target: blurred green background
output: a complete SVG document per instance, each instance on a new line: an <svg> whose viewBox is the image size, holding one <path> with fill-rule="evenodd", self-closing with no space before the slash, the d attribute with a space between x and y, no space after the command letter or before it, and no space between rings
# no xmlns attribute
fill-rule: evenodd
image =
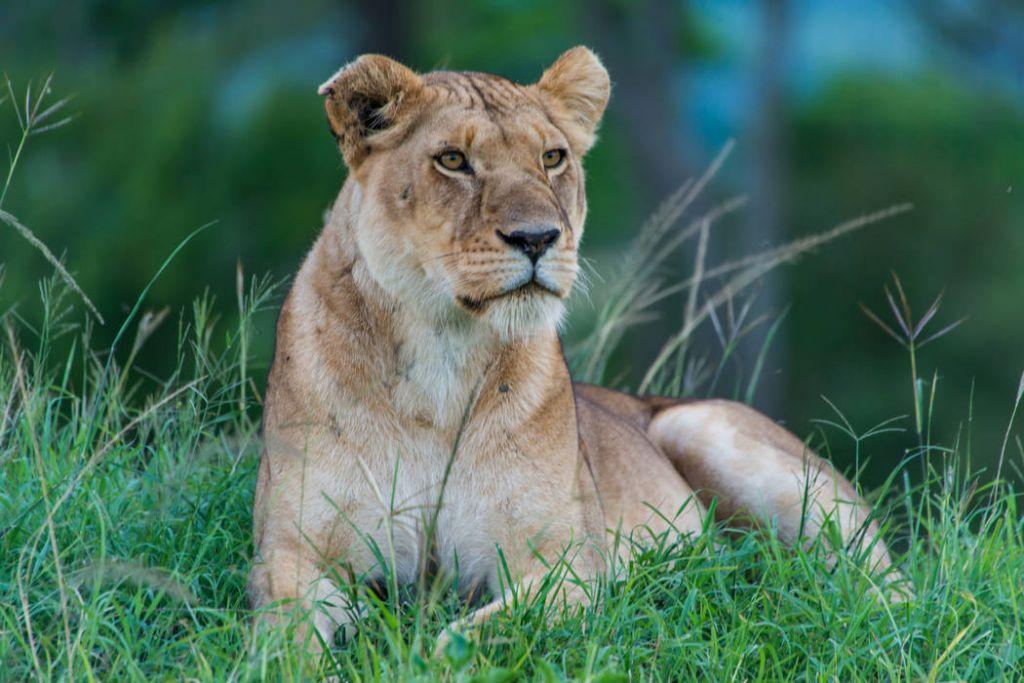
<svg viewBox="0 0 1024 683"><path fill-rule="evenodd" d="M710 251L715 262L767 247L894 203L913 202L915 211L858 233L770 274L758 292L756 311L775 315L790 307L770 355L754 404L806 435L817 418L834 418L824 395L860 430L911 410L907 355L858 310L858 301L885 315L884 283L898 272L919 315L940 290L947 292L935 327L969 314L963 327L923 349L920 375L939 378L934 432L946 444L972 431L975 463L991 465L998 455L1024 361L1024 87L1024 11L1017 1L653 1L427 0L240 2L109 0L71 3L7 1L0 6L0 63L18 91L53 71L56 96L71 95L72 124L30 140L4 206L60 254L109 321L95 336L107 341L161 263L190 231L211 220L217 224L191 243L154 286L146 307L182 309L208 288L227 309L233 305L237 261L248 274L295 272L345 174L314 89L323 79L362 51L385 52L420 70L446 68L490 71L529 83L566 47L585 43L601 54L614 79L613 99L600 142L587 161L591 209L585 248L599 274L611 274L619 254L664 196L706 165L727 139L736 138L736 151L705 197L705 206L738 192L750 195L748 209L716 226ZM36 282L53 270L20 236L0 224L0 259L8 269L0 291L0 311L12 306L28 321L38 316ZM678 327L683 303L674 298L650 321L629 335L609 374L633 385L668 333ZM870 442L867 484L878 483L916 442L909 419L896 423L909 431ZM139 362L147 370L166 377L177 327L170 323L153 338ZM765 325L748 337L734 362L747 374L764 338ZM18 123L8 103L0 110L0 141L16 143ZM569 335L579 334L596 305L580 299ZM831 430L837 461L849 465L852 446ZM257 348L265 364L272 340L270 315ZM705 353L716 355L717 338L707 331L699 339ZM670 261L685 274L693 257L685 251ZM1018 431L1010 439L1011 462L1020 463ZM609 283L596 277L591 300ZM734 393L728 381L714 390L720 396Z"/></svg>

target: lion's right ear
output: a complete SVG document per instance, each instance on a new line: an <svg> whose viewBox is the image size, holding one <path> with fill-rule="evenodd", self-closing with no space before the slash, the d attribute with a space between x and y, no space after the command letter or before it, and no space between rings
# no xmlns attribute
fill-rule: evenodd
<svg viewBox="0 0 1024 683"><path fill-rule="evenodd" d="M422 80L412 70L389 58L379 55L364 55L341 69L318 89L319 94L325 97L325 107L331 130L337 140L348 167L355 168L371 150L370 139L400 125L410 102L422 88Z"/></svg>

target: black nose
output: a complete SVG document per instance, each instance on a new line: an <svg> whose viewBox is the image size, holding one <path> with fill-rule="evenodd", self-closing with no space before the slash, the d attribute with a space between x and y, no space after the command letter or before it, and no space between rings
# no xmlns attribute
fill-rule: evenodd
<svg viewBox="0 0 1024 683"><path fill-rule="evenodd" d="M497 234L503 241L525 253L534 264L547 251L550 246L556 242L562 232L549 224L541 224L511 231L507 233L498 230Z"/></svg>

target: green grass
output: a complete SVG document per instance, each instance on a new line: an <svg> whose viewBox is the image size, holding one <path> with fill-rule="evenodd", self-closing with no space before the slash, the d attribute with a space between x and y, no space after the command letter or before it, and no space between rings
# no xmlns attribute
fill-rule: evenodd
<svg viewBox="0 0 1024 683"><path fill-rule="evenodd" d="M955 466L948 474L934 470L927 485L889 494L891 513L900 520L888 533L904 548L899 561L914 585L915 599L890 606L870 596L871 577L851 558L830 570L820 549L790 550L769 533L728 534L714 527L691 543L638 550L626 575L598 587L596 604L586 611L547 621L539 605L518 605L470 639L457 638L442 658L430 657L436 633L467 608L446 594L405 592L374 600L357 636L320 663L300 655L284 634L252 634L244 587L251 554L250 510L259 444L255 422L239 409L241 344L237 326L215 355L208 306L198 305L194 320L181 323L184 353L177 376L144 402L132 392L136 383L75 344L66 358L48 357L45 343L23 327L0 361L0 458L4 484L0 492L0 677L135 679L299 679L334 670L344 678L478 677L482 679L647 678L902 680L991 680L1024 672L1022 521L1008 489L979 486L956 466L963 454L949 451L942 460ZM59 329L62 316L48 322Z"/></svg>
<svg viewBox="0 0 1024 683"><path fill-rule="evenodd" d="M41 288L38 324L10 308L0 316L0 679L207 680L299 680L334 674L343 679L559 680L566 679L750 680L757 679L986 681L1024 677L1024 526L1012 485L971 470L970 415L962 432L930 423L935 387L912 374L913 450L876 500L915 596L905 603L887 604L872 597L873 578L850 556L831 568L822 545L794 550L780 544L769 529L753 534L713 526L698 538L637 549L626 571L595 586L592 607L568 614L553 613L540 602L515 605L476 634L455 637L441 657L431 655L438 632L469 609L445 590L392 591L381 597L357 587L369 605L356 636L319 660L303 655L284 632L253 632L244 588L252 554L250 512L259 449L258 394L251 379L267 371L251 363L250 338L255 318L272 315L276 289L265 280L239 286L237 311L223 311L205 296L179 318L143 314L145 291L122 325L113 347L99 349L71 303L83 295L63 269ZM647 383L679 394L716 384L735 342L757 324L731 296L767 270L797 254L800 244L724 270L695 264L695 272L739 273L702 306L690 295L680 333L669 339ZM686 231L667 231L692 198L687 189L669 202L636 243L642 269L599 298L591 333L576 345L571 360L578 373L600 381L621 333L667 290L657 282L657 262ZM154 333L178 336L176 369L166 378L154 378L133 365L139 350ZM829 450L856 452L898 422L858 433L838 413L821 427ZM695 326L706 319L719 331L725 351L715 362L696 355L689 342ZM1017 465L1020 444L1008 432L999 467ZM706 240L707 224L698 219L689 233ZM959 434L948 444L933 443L933 432ZM734 393L752 397L756 375Z"/></svg>

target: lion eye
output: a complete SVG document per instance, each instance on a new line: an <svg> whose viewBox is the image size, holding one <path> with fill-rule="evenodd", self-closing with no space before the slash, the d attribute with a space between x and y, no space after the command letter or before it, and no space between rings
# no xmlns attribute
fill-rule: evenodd
<svg viewBox="0 0 1024 683"><path fill-rule="evenodd" d="M436 162L445 169L450 171L465 172L469 172L472 170L468 163L466 157L462 152L455 150L448 150L440 154L435 157Z"/></svg>
<svg viewBox="0 0 1024 683"><path fill-rule="evenodd" d="M557 167L565 160L565 150L558 148L546 151L542 156L542 160L543 164L546 169L552 169Z"/></svg>

